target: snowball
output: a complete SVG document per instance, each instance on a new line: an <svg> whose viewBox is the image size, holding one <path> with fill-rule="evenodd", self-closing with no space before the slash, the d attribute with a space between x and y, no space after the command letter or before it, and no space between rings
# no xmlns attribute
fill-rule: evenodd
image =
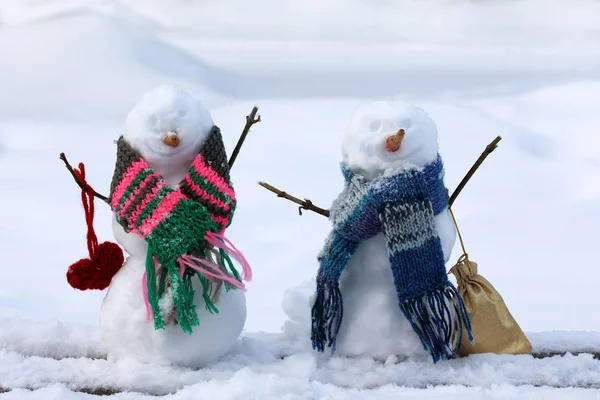
<svg viewBox="0 0 600 400"><path fill-rule="evenodd" d="M421 167L435 160L439 151L437 126L427 113L420 108L410 104L398 101L378 101L369 104L361 105L352 116L348 130L343 140L342 147L343 160L348 164L350 168L370 180L383 173L386 169L395 168L401 168L410 165ZM385 144L388 137L397 133L399 129L404 129L405 135L397 152L390 152L386 150Z"/></svg>
<svg viewBox="0 0 600 400"><path fill-rule="evenodd" d="M146 93L128 114L125 124L124 139L151 165L168 165L174 163L189 164L193 160L202 144L207 138L214 124L209 111L180 87L171 85L161 85ZM164 138L175 133L179 139L179 146L171 147L164 143Z"/></svg>

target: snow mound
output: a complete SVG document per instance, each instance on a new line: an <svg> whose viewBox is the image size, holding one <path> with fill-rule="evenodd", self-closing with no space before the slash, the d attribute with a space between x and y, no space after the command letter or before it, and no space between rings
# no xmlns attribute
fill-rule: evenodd
<svg viewBox="0 0 600 400"><path fill-rule="evenodd" d="M300 2L272 0L259 0L251 4L238 0L230 0L214 2L178 0L166 4L159 0L121 0L137 12L164 25L180 27L201 33L205 36L224 38L245 38L250 35L264 39L271 39L275 36L288 40L391 40L416 43L500 43L513 46L532 45L586 45L590 35L597 35L600 24L600 8L597 2L586 0L575 0L566 3L559 0L533 0L477 2L469 1L440 1L433 3L416 1L390 2L372 2L361 0L308 0Z"/></svg>
<svg viewBox="0 0 600 400"><path fill-rule="evenodd" d="M128 25L121 19L88 12L74 12L27 25L3 27L0 31L0 46L3 50L3 61L0 67L0 84L3 94L0 104L0 116L5 115L11 118L30 118L69 119L70 121L108 119L121 122L141 94L161 84L178 84L185 87L192 95L205 101L215 101L218 89L210 89L208 85L218 85L221 80L218 72L197 60L155 38L148 30L140 26Z"/></svg>
<svg viewBox="0 0 600 400"><path fill-rule="evenodd" d="M99 343L99 333L97 327L82 325L75 326L57 321L43 321L23 319L18 317L1 317L0 322L0 349L5 351L16 352L26 356L47 357L57 359L72 357L82 357L94 359L106 357Z"/></svg>

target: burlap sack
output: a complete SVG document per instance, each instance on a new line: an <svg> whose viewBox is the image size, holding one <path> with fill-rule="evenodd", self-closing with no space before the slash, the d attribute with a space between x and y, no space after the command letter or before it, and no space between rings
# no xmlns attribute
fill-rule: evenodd
<svg viewBox="0 0 600 400"><path fill-rule="evenodd" d="M466 254L459 259L457 263L450 271L457 279L457 289L462 297L471 321L472 332L475 339L474 343L470 343L465 332L460 350L457 354L461 356L480 353L510 354L531 354L532 347L529 341L508 309L502 298L489 281L477 273L477 264L469 259Z"/></svg>

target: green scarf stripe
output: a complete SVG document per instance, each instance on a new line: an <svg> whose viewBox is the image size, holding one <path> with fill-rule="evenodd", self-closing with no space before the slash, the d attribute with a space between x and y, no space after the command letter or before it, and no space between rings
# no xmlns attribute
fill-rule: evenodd
<svg viewBox="0 0 600 400"><path fill-rule="evenodd" d="M153 169L144 169L140 171L132 181L123 194L123 195L119 200L116 210L116 213L120 211L123 204L132 194L134 190L138 187L147 176L154 173Z"/></svg>
<svg viewBox="0 0 600 400"><path fill-rule="evenodd" d="M190 251L203 252L204 238L206 232L211 231L218 233L221 227L213 221L208 212L204 207L196 203L192 203L185 201L179 201L169 215L165 218L156 226L148 237L153 242L158 244L157 251L158 261L171 258L176 259ZM179 229L183 220L187 225L185 230ZM163 247L163 244L168 245Z"/></svg>
<svg viewBox="0 0 600 400"><path fill-rule="evenodd" d="M224 193L220 192L214 185L205 178L199 175L192 166L189 171L189 174L193 181L195 183L204 190L211 195L216 198L231 206L231 210L234 211L235 209L235 202L228 196Z"/></svg>
<svg viewBox="0 0 600 400"><path fill-rule="evenodd" d="M148 290L148 301L151 306L153 313L154 326L157 330L165 327L165 320L161 317L158 303L159 301L159 296L156 292L156 283L155 266L152 253L148 252L146 257L146 261L145 265L147 277L146 279L146 283Z"/></svg>
<svg viewBox="0 0 600 400"><path fill-rule="evenodd" d="M197 273L197 271L187 268L184 271L183 277L183 281L185 288L186 292L189 293L190 297L193 298L195 291L192 284L192 279Z"/></svg>
<svg viewBox="0 0 600 400"><path fill-rule="evenodd" d="M159 298L160 296L161 298L165 291L165 287L167 275L167 270L163 268L161 268L161 273L159 283L158 292Z"/></svg>
<svg viewBox="0 0 600 400"><path fill-rule="evenodd" d="M219 191L210 181L201 175L198 174L196 170L192 167L189 172L189 174L193 181L195 183L204 190L211 195L216 198L231 206L233 211L235 208L235 202L228 196L224 193Z"/></svg>
<svg viewBox="0 0 600 400"><path fill-rule="evenodd" d="M145 219L151 216L153 212L158 206L160 202L169 192L173 192L174 190L168 186L163 186L148 204L142 212L138 217L134 225L139 228Z"/></svg>
<svg viewBox="0 0 600 400"><path fill-rule="evenodd" d="M203 289L203 298L205 302L205 306L206 310L213 314L218 314L219 312L217 308L212 301L210 297L212 290L212 283L210 282L204 277L199 274L197 274L198 277Z"/></svg>
<svg viewBox="0 0 600 400"><path fill-rule="evenodd" d="M224 268L224 272L229 273L234 276L234 278L240 282L242 282L242 280L230 257L228 255L223 249L219 249L220 260L219 264L223 266ZM228 272L227 268L228 266L229 270Z"/></svg>
<svg viewBox="0 0 600 400"><path fill-rule="evenodd" d="M185 285L179 274L179 272L173 260L167 267L171 284L172 294L177 313L178 324L179 324L182 330L191 334L193 326L199 326L199 321L193 301L193 294L186 291Z"/></svg>

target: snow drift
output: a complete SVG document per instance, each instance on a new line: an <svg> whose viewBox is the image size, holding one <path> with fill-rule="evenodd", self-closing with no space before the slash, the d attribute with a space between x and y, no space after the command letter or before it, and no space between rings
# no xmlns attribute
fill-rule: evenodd
<svg viewBox="0 0 600 400"><path fill-rule="evenodd" d="M143 27L129 24L118 18L81 11L50 18L26 25L3 27L0 31L0 46L3 54L0 77L3 95L0 101L0 115L8 116L12 119L29 118L38 118L88 122L102 120L123 121L126 114L140 94L166 81L182 85L199 98L211 101L218 99L211 86L223 81L218 72L201 61L190 56L157 39Z"/></svg>

